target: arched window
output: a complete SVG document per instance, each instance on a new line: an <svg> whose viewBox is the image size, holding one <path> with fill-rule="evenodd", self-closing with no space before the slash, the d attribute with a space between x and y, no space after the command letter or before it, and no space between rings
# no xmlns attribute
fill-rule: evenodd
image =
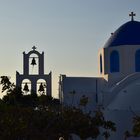
<svg viewBox="0 0 140 140"><path fill-rule="evenodd" d="M23 81L22 79L21 89L22 87L23 94L28 95L26 94L31 94L31 84L32 84L30 80L31 79L24 79Z"/></svg>
<svg viewBox="0 0 140 140"><path fill-rule="evenodd" d="M45 80L43 79L38 79L36 85L37 83L37 94L40 95L44 95L42 94L47 95L47 84Z"/></svg>
<svg viewBox="0 0 140 140"><path fill-rule="evenodd" d="M39 73L39 58L37 54L33 53L29 56L29 67L28 65L29 69L29 74L32 75L38 75Z"/></svg>
<svg viewBox="0 0 140 140"><path fill-rule="evenodd" d="M110 72L119 72L120 68L119 59L119 53L116 51L112 51L110 57Z"/></svg>
<svg viewBox="0 0 140 140"><path fill-rule="evenodd" d="M140 72L140 50L137 50L135 54L135 70L136 72Z"/></svg>
<svg viewBox="0 0 140 140"><path fill-rule="evenodd" d="M100 55L100 73L102 73L102 55Z"/></svg>

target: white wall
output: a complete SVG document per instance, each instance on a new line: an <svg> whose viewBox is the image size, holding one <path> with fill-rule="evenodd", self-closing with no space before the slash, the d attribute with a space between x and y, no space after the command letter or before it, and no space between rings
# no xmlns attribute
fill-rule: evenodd
<svg viewBox="0 0 140 140"><path fill-rule="evenodd" d="M125 77L130 74L135 73L135 53L139 48L140 50L140 45L125 45L121 46L116 46L107 48L103 48L99 51L98 58L99 59L100 59L100 55L101 53L104 59L103 62L103 72L101 75L99 72L99 75L103 77L108 81L109 81L109 84L113 85L115 83L121 80ZM112 73L110 71L110 55L113 50L114 52L114 50L118 51L120 58L120 72L116 72ZM100 61L101 60L97 61L100 62ZM100 66L99 64L98 66Z"/></svg>
<svg viewBox="0 0 140 140"><path fill-rule="evenodd" d="M60 94L64 94L62 96L62 102L67 105L71 105L78 106L80 102L81 97L84 95L87 97L88 97L89 101L87 105L87 110L94 110L97 104L98 89L100 88L100 81L99 83L100 78L88 77L67 77L63 75L61 81L62 79L61 84L61 89ZM69 93L73 91L75 91L75 94L73 98L73 95Z"/></svg>

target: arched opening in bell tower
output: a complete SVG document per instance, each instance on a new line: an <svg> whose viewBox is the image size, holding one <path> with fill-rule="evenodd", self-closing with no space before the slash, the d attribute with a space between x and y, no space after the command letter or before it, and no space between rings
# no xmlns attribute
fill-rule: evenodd
<svg viewBox="0 0 140 140"><path fill-rule="evenodd" d="M28 79L24 79L22 82L21 86L23 94L26 95L31 94L31 81Z"/></svg>
<svg viewBox="0 0 140 140"><path fill-rule="evenodd" d="M38 75L39 73L39 58L37 54L33 53L29 56L29 75Z"/></svg>
<svg viewBox="0 0 140 140"><path fill-rule="evenodd" d="M36 85L37 83L37 94L38 96L43 95L47 95L47 84L45 80L43 79L38 79Z"/></svg>

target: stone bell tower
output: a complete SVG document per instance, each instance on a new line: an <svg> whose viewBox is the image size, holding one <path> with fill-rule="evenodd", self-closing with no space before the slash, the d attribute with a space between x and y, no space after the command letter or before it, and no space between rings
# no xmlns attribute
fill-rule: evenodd
<svg viewBox="0 0 140 140"><path fill-rule="evenodd" d="M23 92L28 93L35 94L39 93L41 94L45 94L49 96L52 96L51 89L51 71L48 75L44 74L44 52L40 53L37 51L35 46L33 46L31 51L30 51L27 53L23 52L23 74L21 74L18 72L16 72L16 86L21 87L23 91ZM33 73L34 68L36 68L37 72L35 73ZM32 72L30 72L31 70L32 67ZM30 86L30 90L29 88Z"/></svg>

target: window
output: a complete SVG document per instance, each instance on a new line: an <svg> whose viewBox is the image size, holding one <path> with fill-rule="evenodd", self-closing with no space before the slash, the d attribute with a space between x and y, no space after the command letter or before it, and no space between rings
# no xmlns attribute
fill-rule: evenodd
<svg viewBox="0 0 140 140"><path fill-rule="evenodd" d="M102 55L100 55L100 73L102 73Z"/></svg>
<svg viewBox="0 0 140 140"><path fill-rule="evenodd" d="M110 57L110 72L119 72L120 67L119 60L119 53L116 51L112 51Z"/></svg>
<svg viewBox="0 0 140 140"><path fill-rule="evenodd" d="M140 72L140 50L137 50L135 54L135 70L136 72Z"/></svg>

